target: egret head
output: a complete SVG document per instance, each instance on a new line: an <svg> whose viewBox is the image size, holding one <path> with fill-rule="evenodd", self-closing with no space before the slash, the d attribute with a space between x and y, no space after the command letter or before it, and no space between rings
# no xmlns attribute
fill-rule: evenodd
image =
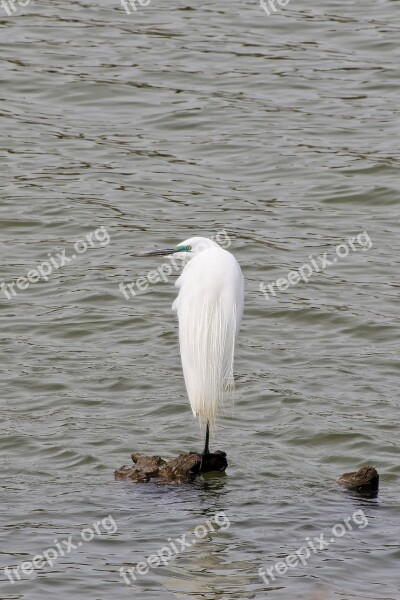
<svg viewBox="0 0 400 600"><path fill-rule="evenodd" d="M168 248L156 249L152 251L142 253L140 256L159 256L170 255L179 253L179 255L188 259L205 250L215 247L219 247L219 245L211 239L202 237L192 237L180 243L174 247Z"/></svg>

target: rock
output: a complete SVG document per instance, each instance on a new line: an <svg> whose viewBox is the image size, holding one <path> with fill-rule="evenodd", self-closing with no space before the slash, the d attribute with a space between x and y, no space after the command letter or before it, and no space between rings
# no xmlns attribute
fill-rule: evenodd
<svg viewBox="0 0 400 600"><path fill-rule="evenodd" d="M133 462L133 466L124 466L115 471L115 478L119 480L123 479L141 483L148 482L152 480L161 483L188 483L194 481L197 475L208 472L217 471L224 471L227 466L226 453L221 451L216 451L215 453L211 453L205 457L197 453L183 454L173 459L165 460L158 456L148 456L140 454L132 454L131 457Z"/></svg>
<svg viewBox="0 0 400 600"><path fill-rule="evenodd" d="M342 486L346 487L347 489L368 497L377 497L379 490L379 475L376 469L371 466L366 466L361 468L356 472L345 473L340 477L339 482Z"/></svg>

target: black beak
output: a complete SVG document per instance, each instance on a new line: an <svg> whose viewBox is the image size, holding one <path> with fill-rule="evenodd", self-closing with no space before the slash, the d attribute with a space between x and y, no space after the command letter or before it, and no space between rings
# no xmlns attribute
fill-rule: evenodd
<svg viewBox="0 0 400 600"><path fill-rule="evenodd" d="M163 248L161 249L157 249L150 251L140 253L136 256L146 257L144 256L162 256L174 254L176 252L175 248Z"/></svg>

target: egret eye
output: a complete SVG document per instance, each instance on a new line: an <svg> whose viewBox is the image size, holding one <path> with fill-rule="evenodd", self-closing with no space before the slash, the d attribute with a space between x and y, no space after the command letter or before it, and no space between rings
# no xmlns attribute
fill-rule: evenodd
<svg viewBox="0 0 400 600"><path fill-rule="evenodd" d="M191 246L187 246L187 251L191 251L192 249L192 247Z"/></svg>

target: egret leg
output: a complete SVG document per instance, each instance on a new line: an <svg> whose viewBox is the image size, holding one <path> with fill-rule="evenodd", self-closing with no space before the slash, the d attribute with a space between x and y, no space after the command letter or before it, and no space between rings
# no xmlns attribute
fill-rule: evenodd
<svg viewBox="0 0 400 600"><path fill-rule="evenodd" d="M209 422L207 422L206 431L205 446L203 452L203 456L208 456L206 455L210 454L209 449Z"/></svg>
<svg viewBox="0 0 400 600"><path fill-rule="evenodd" d="M200 474L202 472L205 465L205 459L210 455L209 448L209 423L207 420L206 431L205 446L202 454L201 455L201 460L199 470Z"/></svg>
<svg viewBox="0 0 400 600"><path fill-rule="evenodd" d="M210 455L209 448L209 422L207 421L206 431L205 446L203 452L201 456L201 459L199 471L202 472L203 470L204 464L204 460Z"/></svg>

